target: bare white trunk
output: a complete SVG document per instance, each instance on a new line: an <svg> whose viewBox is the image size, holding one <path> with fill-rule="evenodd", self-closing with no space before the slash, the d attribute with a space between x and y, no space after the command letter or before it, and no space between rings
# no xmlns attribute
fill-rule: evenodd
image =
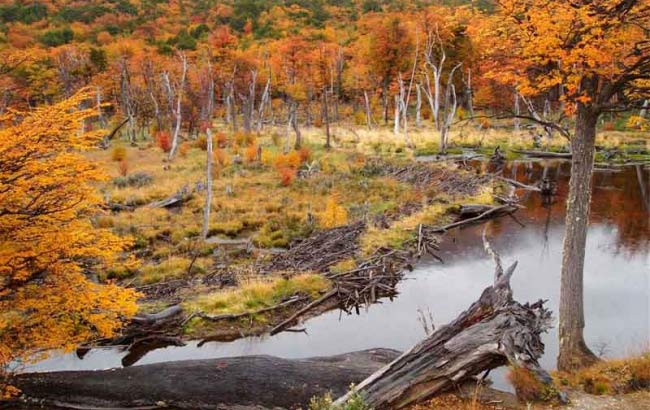
<svg viewBox="0 0 650 410"><path fill-rule="evenodd" d="M368 93L365 89L364 92L364 97L366 114L366 118L367 126L369 130L372 130L372 119L370 103Z"/></svg>
<svg viewBox="0 0 650 410"><path fill-rule="evenodd" d="M453 77L456 70L461 67L462 64L458 64L450 71L446 88L444 107L444 112L440 132L440 151L445 154L448 146L449 133L457 110L457 97L454 84L453 83Z"/></svg>
<svg viewBox="0 0 650 410"><path fill-rule="evenodd" d="M401 118L400 120L401 106L400 95L395 95L395 99L394 124L394 135L397 136L399 135L400 126Z"/></svg>
<svg viewBox="0 0 650 410"><path fill-rule="evenodd" d="M262 130L264 118L264 111L270 97L271 77L269 74L263 93L261 97L260 102L258 109L257 122L256 130L258 133Z"/></svg>
<svg viewBox="0 0 650 410"><path fill-rule="evenodd" d="M416 99L417 97L416 104L416 127L420 127L422 123L421 111L422 103L422 94L421 85L419 84L417 85L416 86Z"/></svg>
<svg viewBox="0 0 650 410"><path fill-rule="evenodd" d="M515 132L519 132L520 130L520 117L519 119L520 113L519 94L515 92L514 99L514 116L515 114L514 123L514 128Z"/></svg>
<svg viewBox="0 0 650 410"><path fill-rule="evenodd" d="M172 139L171 148L169 154L169 159L172 160L179 145L179 138L182 119L182 101L186 78L188 65L186 56L182 53L178 53L182 64L182 71L180 80L174 93L176 100L174 111L175 123ZM169 81L168 73L166 76L169 89L171 90L172 88Z"/></svg>
<svg viewBox="0 0 650 410"><path fill-rule="evenodd" d="M440 84L444 66L446 59L446 53L441 39L436 28L436 32L428 32L425 48L425 65L430 68L433 79L433 86L428 72L425 70L425 79L427 86L424 90L430 105L434 122L436 129L441 130L440 105L440 99L441 89ZM435 56L434 49L438 46L440 57Z"/></svg>
<svg viewBox="0 0 650 410"><path fill-rule="evenodd" d="M209 84L205 114L207 148L206 153L207 157L206 166L206 200L204 208L204 216L202 234L203 240L207 239L209 231L209 224L212 202L212 195L213 191L212 187L213 183L212 171L213 153L213 138L211 130L212 122L212 117L214 94L214 82L211 65L208 59L208 66Z"/></svg>

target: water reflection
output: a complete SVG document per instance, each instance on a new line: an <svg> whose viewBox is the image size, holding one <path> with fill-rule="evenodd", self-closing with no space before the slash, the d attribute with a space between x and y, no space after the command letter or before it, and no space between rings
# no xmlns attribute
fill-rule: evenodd
<svg viewBox="0 0 650 410"><path fill-rule="evenodd" d="M282 333L273 337L253 337L228 343L208 342L199 347L196 341L184 347L169 347L148 352L136 365L166 361L260 354L266 354L290 358L329 355L375 347L406 349L424 337L424 330L418 319L418 310L431 311L436 326L449 322L476 299L493 278L493 265L483 252L480 236L482 227L477 226L451 232L445 239L441 252L445 264L425 260L398 287L400 295L396 300L371 306L359 315L346 316L338 312L330 312L304 323L307 333ZM640 167L628 167L617 171L595 172L593 182L592 213L586 252L585 281L586 339L589 345L611 357L633 354L647 348L650 337L650 253L648 246L650 239L650 172ZM517 213L517 218L524 226L509 217L490 222L489 230L494 245L501 253L505 263L518 259L519 265L512 281L515 297L522 302L545 298L554 312L558 310L565 199L568 189L569 163L554 161L510 163L504 170L505 176L527 183L533 183L545 177L554 180L557 196L549 204L537 193L520 193L526 209ZM73 354L54 357L27 369L36 371L120 368L125 353L112 350L92 350L81 360ZM553 328L544 338L547 350L541 364L553 369L557 352L557 333ZM502 371L493 375L498 386L505 387Z"/></svg>

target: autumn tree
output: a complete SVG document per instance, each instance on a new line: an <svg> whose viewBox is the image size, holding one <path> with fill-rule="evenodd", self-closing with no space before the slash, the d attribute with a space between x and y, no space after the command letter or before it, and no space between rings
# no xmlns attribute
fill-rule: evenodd
<svg viewBox="0 0 650 410"><path fill-rule="evenodd" d="M572 171L567 202L566 229L563 249L559 330L560 348L557 367L561 370L572 370L594 362L597 358L587 347L584 340L583 276L587 230L590 209L591 177L594 161L596 128L599 117L606 112L619 111L642 105L650 90L647 81L650 77L650 0L580 0L568 2L545 0L498 0L500 6L497 32L501 34L502 45L495 48L494 53L505 57L508 64L499 68L498 76L510 82L522 96L537 96L559 87L565 114L574 120L573 132L558 123L543 123L571 139Z"/></svg>
<svg viewBox="0 0 650 410"><path fill-rule="evenodd" d="M106 178L98 168L80 152L97 146L102 136L95 132L81 133L81 124L97 113L94 109L78 110L83 102L94 97L89 90L85 90L64 101L50 106L43 106L28 112L9 112L0 118L3 126L0 130L0 256L0 370L11 361L33 358L39 352L60 348L71 349L86 340L113 336L123 323L136 312L135 293L111 284L102 285L89 280L88 274L99 270L116 261L127 243L107 230L93 225L92 217L98 213L102 202L95 185Z"/></svg>

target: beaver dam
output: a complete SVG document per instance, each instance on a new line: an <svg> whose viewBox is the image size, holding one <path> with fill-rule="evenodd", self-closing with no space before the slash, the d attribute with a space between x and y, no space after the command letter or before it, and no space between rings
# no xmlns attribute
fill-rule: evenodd
<svg viewBox="0 0 650 410"><path fill-rule="evenodd" d="M120 347L108 347L55 356L24 369L30 371L94 370L181 360L217 358L266 354L283 358L299 358L332 355L378 347L403 351L422 339L432 328L449 322L471 303L491 281L492 263L483 251L480 234L484 226L475 225L448 232L436 253L444 263L432 258L425 258L397 284L396 293L360 310L332 310L293 325L289 332L242 338L229 342L198 340L186 342L182 345L135 352L126 351ZM650 216L650 172L639 165L612 169L599 169L594 173L591 224L588 238L585 276L586 340L606 357L616 357L640 352L650 338L648 315ZM514 161L506 165L503 175L525 184L533 184L545 178L553 182L555 195L550 199L531 191L519 191L523 208L515 214L515 218L505 217L489 221L488 231L495 248L499 249L505 261L520 261L511 286L518 299L524 301L548 298L548 309L557 311L564 216L564 197L568 187L570 163L561 160ZM552 329L542 337L547 349L541 361L543 367L552 370L557 352L556 331ZM500 388L508 388L501 372L495 372L492 377ZM472 163L476 167L487 167L485 163ZM286 259L278 258L276 264L286 263Z"/></svg>
<svg viewBox="0 0 650 410"><path fill-rule="evenodd" d="M74 353L57 355L25 368L26 372L98 370L186 360L229 358L264 355L287 359L331 356L377 348L406 350L455 318L472 303L493 280L493 262L485 253L480 234L486 232L506 264L518 260L517 272L512 278L512 290L518 301L532 301L547 298L546 308L556 312L559 299L559 278L564 218L564 200L568 187L570 163L561 160L513 161L501 169L503 177L530 189L544 180L552 189L551 197L529 189L517 189L521 207L516 213L449 230L443 237L422 231L413 246L426 255L414 267L411 253L385 250L373 255L352 271L329 275L334 279L341 278L334 298L334 290L322 296L337 301L303 316L293 315L266 334L236 338L232 341L198 340L173 340L127 348L120 346L79 350ZM625 356L643 351L649 337L648 302L650 247L650 170L639 166L595 170L593 181L592 209L585 274L586 339L603 357ZM311 265L313 269L332 264L334 260L318 252L318 246L328 247L342 238L356 238L362 225L354 224L315 236L267 265L267 269L289 269L297 265ZM542 367L552 370L557 353L557 333L552 325L549 330L541 335L546 351L539 361ZM496 388L510 390L503 371L497 370L490 375ZM493 172L493 165L474 161L470 166ZM355 252L356 248L346 245L335 251L346 255ZM302 245L315 249L312 253L300 251ZM362 372L380 365L375 363ZM343 240L345 245L355 241ZM399 274L387 274L399 270Z"/></svg>

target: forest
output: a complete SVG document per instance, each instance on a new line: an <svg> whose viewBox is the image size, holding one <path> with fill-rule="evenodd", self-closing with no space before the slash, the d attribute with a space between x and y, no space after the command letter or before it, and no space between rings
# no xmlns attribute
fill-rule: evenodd
<svg viewBox="0 0 650 410"><path fill-rule="evenodd" d="M650 292L647 262L650 246L650 0L0 0L0 409L308 408L312 410L429 409L644 409L650 407Z"/></svg>

